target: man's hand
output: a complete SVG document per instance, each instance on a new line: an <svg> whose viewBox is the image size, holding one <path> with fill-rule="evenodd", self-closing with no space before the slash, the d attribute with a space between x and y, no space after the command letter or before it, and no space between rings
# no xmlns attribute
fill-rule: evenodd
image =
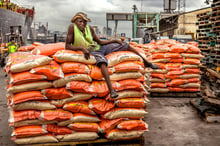
<svg viewBox="0 0 220 146"><path fill-rule="evenodd" d="M82 51L84 54L84 56L87 60L90 59L90 53L87 49L83 48Z"/></svg>

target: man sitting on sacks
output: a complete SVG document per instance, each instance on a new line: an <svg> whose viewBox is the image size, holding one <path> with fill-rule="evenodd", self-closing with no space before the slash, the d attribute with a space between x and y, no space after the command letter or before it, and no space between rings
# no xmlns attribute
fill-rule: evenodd
<svg viewBox="0 0 220 146"><path fill-rule="evenodd" d="M69 25L66 41L66 49L76 51L81 51L83 52L86 59L89 59L91 54L94 56L97 62L96 66L100 67L103 76L107 84L110 93L110 97L115 99L118 95L114 89L113 88L110 79L107 66L108 66L108 62L106 58L105 59L105 55L118 51L131 51L135 53L143 59L145 67L150 67L154 69L158 69L158 66L154 64L149 62L144 58L132 47L130 45L119 40L100 40L96 35L92 27L88 25L87 26L87 22L91 22L91 21L87 16L86 14L82 12L78 12L71 20L72 24Z"/></svg>

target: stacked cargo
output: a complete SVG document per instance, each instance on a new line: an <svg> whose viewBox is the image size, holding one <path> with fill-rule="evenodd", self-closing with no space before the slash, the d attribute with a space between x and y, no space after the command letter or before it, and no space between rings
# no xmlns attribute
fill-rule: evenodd
<svg viewBox="0 0 220 146"><path fill-rule="evenodd" d="M170 93L181 92L196 92L200 91L200 70L199 68L200 58L204 57L200 54L200 50L196 45L198 44L183 44L179 43L174 40L170 40L164 39L165 40L160 40L153 44L151 44L155 46L148 50L151 54L151 62L153 62L159 66L161 68L154 70L150 71L150 88L151 94L154 93L165 93L172 92Z"/></svg>
<svg viewBox="0 0 220 146"><path fill-rule="evenodd" d="M115 140L136 138L142 136L147 129L147 124L141 119L147 112L145 108L147 102L146 91L143 85L144 81L144 66L139 56L131 52L125 51L112 53L106 56L108 60L110 78L114 88L120 96L111 100L107 86L102 76L100 69L94 65L96 61L94 57L90 55L90 59L86 60L82 52L76 51L64 50L64 45L59 43L55 44L40 45L34 48L32 47L26 48L32 50L32 53L28 52L19 52L11 54L5 69L9 76L7 92L8 92L8 103L10 110L10 116L9 120L10 126L14 128L12 135L12 139L18 144L46 143L53 142L73 141L90 140L94 140L104 135L108 139ZM19 50L26 50L24 48Z"/></svg>

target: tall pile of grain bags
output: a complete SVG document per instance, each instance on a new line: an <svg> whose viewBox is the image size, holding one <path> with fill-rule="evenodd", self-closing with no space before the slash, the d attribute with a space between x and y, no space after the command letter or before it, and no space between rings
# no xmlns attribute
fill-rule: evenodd
<svg viewBox="0 0 220 146"><path fill-rule="evenodd" d="M149 59L154 63L160 67L160 69L158 69L150 71L150 91L153 92L163 93L172 92L196 92L200 91L200 70L199 68L200 60L203 56L201 55L200 50L196 45L197 44L186 44L178 43L178 42L174 40L165 39L163 40L158 40L157 42L149 44L148 47L150 54Z"/></svg>
<svg viewBox="0 0 220 146"><path fill-rule="evenodd" d="M114 88L119 95L116 99L111 99L109 93L107 86L102 76L100 69L95 66L96 61L93 55L86 61L82 52L76 51L64 50L64 45L59 43L46 45L37 43L34 47L30 47L31 52L25 52L25 49L19 49L24 52L17 52L10 55L5 70L8 75L8 84L7 91L8 105L10 113L9 122L9 126L13 128L12 139L17 144L22 144L45 143L71 141L94 140L104 135L108 139L114 140L123 139L129 139L139 137L148 129L147 124L142 120L143 116L147 113L146 108L147 100L145 87L143 85L145 81L144 76L144 66L142 61L139 56L131 52L125 51L112 53L106 56L108 60L110 78Z"/></svg>

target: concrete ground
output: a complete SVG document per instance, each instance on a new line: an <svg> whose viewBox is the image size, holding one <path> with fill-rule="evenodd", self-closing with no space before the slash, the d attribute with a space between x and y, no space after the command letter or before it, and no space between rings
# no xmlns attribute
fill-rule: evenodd
<svg viewBox="0 0 220 146"><path fill-rule="evenodd" d="M220 124L216 123L207 123L201 120L198 115L196 110L189 104L190 98L150 98L150 103L148 107L148 114L145 118L149 126L150 131L146 132L144 136L145 138L144 142L146 146L220 146ZM6 85L4 73L0 68L0 146L14 146L13 142L10 138L11 130L8 126L8 113L6 96Z"/></svg>

